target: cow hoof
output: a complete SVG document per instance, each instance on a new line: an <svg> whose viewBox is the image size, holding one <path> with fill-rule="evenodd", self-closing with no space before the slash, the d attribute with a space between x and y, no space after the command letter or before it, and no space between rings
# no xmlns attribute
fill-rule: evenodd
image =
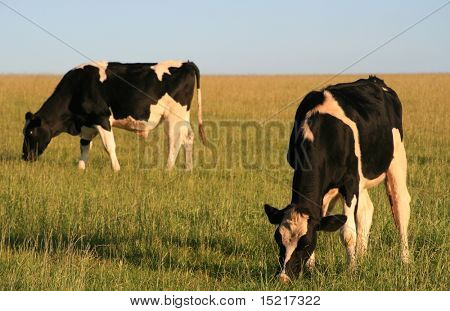
<svg viewBox="0 0 450 311"><path fill-rule="evenodd" d="M283 273L281 273L279 277L280 282L284 284L288 284L292 281L291 280L287 274Z"/></svg>
<svg viewBox="0 0 450 311"><path fill-rule="evenodd" d="M411 263L411 259L410 258L409 253L403 253L401 258L403 263L403 264L407 264Z"/></svg>
<svg viewBox="0 0 450 311"><path fill-rule="evenodd" d="M305 266L306 264L307 269L311 271L312 270L315 268L315 253L313 253L308 260L307 259Z"/></svg>
<svg viewBox="0 0 450 311"><path fill-rule="evenodd" d="M78 164L78 169L83 170L85 170L86 166L85 162L83 161L79 161Z"/></svg>
<svg viewBox="0 0 450 311"><path fill-rule="evenodd" d="M357 268L357 265L355 260L351 261L348 265L348 270L351 274L352 273L356 272Z"/></svg>
<svg viewBox="0 0 450 311"><path fill-rule="evenodd" d="M306 268L310 271L314 270L315 268L315 261L308 261L305 266L306 266Z"/></svg>

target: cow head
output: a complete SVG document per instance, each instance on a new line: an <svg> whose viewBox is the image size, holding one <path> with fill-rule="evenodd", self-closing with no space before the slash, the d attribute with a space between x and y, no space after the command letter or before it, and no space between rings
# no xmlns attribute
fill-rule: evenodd
<svg viewBox="0 0 450 311"><path fill-rule="evenodd" d="M23 146L22 151L22 159L26 161L35 161L39 155L43 153L49 143L51 139L51 133L48 127L43 120L39 117L34 115L30 112L25 113L25 125L23 130L24 138Z"/></svg>
<svg viewBox="0 0 450 311"><path fill-rule="evenodd" d="M293 278L297 277L311 255L315 250L317 238L317 231L335 231L341 227L346 221L347 217L344 215L336 215L324 217L317 219L313 217L308 209L304 209L293 204L289 205L283 209L278 209L267 204L263 207L270 223L277 225L274 237L279 249L279 261L280 269L279 273L280 281L287 283Z"/></svg>

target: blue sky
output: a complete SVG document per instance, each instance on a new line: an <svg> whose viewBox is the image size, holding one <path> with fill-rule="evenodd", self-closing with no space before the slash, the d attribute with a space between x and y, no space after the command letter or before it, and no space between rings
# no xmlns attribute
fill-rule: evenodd
<svg viewBox="0 0 450 311"><path fill-rule="evenodd" d="M168 59L189 59L197 63L204 74L261 74L334 73L338 72L447 1L446 0L410 1L383 0L373 1L201 1L161 1L63 1L43 0L39 1L1 0L36 22L92 59L128 62L150 62ZM350 69L350 73L436 72L450 72L450 4L440 11ZM77 64L86 62L85 58L60 43L0 4L0 73L63 73Z"/></svg>

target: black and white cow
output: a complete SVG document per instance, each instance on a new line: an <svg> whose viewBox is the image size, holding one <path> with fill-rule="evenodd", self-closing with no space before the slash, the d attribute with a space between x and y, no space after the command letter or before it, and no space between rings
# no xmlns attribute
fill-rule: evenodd
<svg viewBox="0 0 450 311"><path fill-rule="evenodd" d="M297 276L304 266L310 267L314 265L314 254L317 238L317 231L334 231L341 228L341 240L346 248L350 268L355 266L356 258L366 252L373 211L373 206L367 190L385 180L388 195L395 223L400 233L403 261L408 263L409 257L407 231L410 214L410 197L406 184L407 162L403 140L402 117L402 106L396 93L377 77L373 76L351 83L345 83L327 87L322 91L311 91L303 100L297 110L291 136L287 158L294 171L291 204L280 210L265 204L265 211L271 223L278 225L275 234L275 239L279 247L280 280L284 283ZM326 216L329 204L338 195L344 200L344 215Z"/></svg>
<svg viewBox="0 0 450 311"><path fill-rule="evenodd" d="M29 161L35 160L46 149L52 138L62 133L68 133L72 135L80 135L81 158L78 165L79 169L85 169L93 138L99 133L104 146L110 157L113 171L121 170L116 155L112 127L117 127L135 132L144 137L164 119L169 139L169 151L167 167L171 169L174 165L181 146L185 149L187 169L193 169L192 152L194 136L190 123L190 107L194 92L195 84L197 84L198 110L198 122L201 141L206 141L202 125L202 113L199 69L193 62L167 61L156 63L138 63L126 64L102 61L78 66L65 74L53 93L36 113L27 112L25 116L23 159Z"/></svg>

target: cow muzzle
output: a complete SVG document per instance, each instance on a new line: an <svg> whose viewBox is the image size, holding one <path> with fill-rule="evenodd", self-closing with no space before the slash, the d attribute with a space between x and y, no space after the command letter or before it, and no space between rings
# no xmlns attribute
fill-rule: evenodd
<svg viewBox="0 0 450 311"><path fill-rule="evenodd" d="M22 160L29 162L32 162L37 160L38 156L38 152L36 152L30 149L24 152L22 152Z"/></svg>
<svg viewBox="0 0 450 311"><path fill-rule="evenodd" d="M22 160L26 161L27 162L33 162L37 160L37 156L29 154L28 155L22 154Z"/></svg>

